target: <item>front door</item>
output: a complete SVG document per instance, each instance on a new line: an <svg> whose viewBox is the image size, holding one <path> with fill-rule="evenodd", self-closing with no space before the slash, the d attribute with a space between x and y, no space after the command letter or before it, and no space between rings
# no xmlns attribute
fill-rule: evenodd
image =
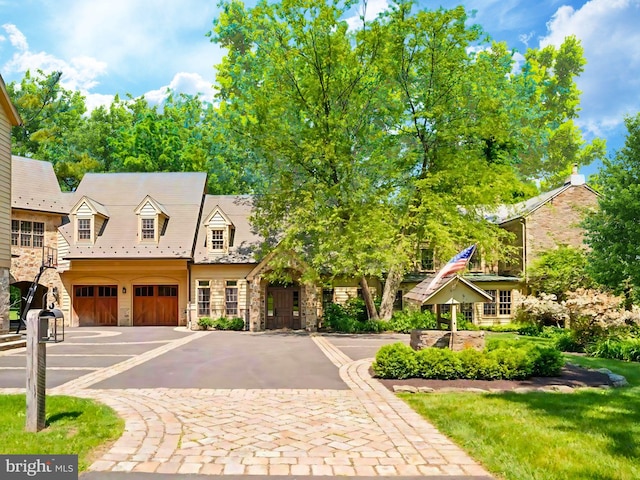
<svg viewBox="0 0 640 480"><path fill-rule="evenodd" d="M266 329L299 329L301 323L300 319L299 298L299 289L296 287L268 287L267 291L266 308Z"/></svg>

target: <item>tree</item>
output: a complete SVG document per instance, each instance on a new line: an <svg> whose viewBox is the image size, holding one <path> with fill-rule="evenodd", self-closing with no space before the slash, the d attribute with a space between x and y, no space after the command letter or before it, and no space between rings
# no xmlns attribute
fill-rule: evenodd
<svg viewBox="0 0 640 480"><path fill-rule="evenodd" d="M640 113L626 118L625 122L628 132L623 148L618 151L612 159L605 160L598 176L598 183L600 187L599 211L587 218L584 223L586 230L586 242L590 249L588 256L589 267L596 281L610 288L617 294L624 293L628 306L634 298L637 302L640 289L640 226L638 219L640 215Z"/></svg>
<svg viewBox="0 0 640 480"><path fill-rule="evenodd" d="M254 223L267 239L277 239L281 248L300 257L317 273L355 276L365 288L368 275L386 279L380 314L387 318L401 278L415 261L420 245L428 242L444 260L467 244L479 241L489 259L496 257L507 234L484 219L487 207L514 201L524 190L525 172L554 172L563 168L568 159L554 156L541 167L532 160L547 153L547 134L561 124L571 102L553 108L539 103L544 85L535 83L538 77L512 73L513 58L504 45L495 43L475 55L473 47L486 40L479 27L468 27L464 9L416 10L411 2L395 1L386 14L351 31L342 19L355 1L291 0L248 8L233 0L225 3L211 37L228 51L218 69L220 118L230 133L227 140L251 149L264 184L257 201ZM557 53L538 81L548 83L564 54ZM563 77L570 85L574 74L572 69ZM367 299L370 316L376 316L371 299Z"/></svg>
<svg viewBox="0 0 640 480"><path fill-rule="evenodd" d="M594 288L595 284L587 269L587 256L583 249L563 245L557 248L543 252L532 264L528 269L527 273L529 285L536 291L554 295L559 302L565 299L567 292L575 291L581 288L585 289Z"/></svg>

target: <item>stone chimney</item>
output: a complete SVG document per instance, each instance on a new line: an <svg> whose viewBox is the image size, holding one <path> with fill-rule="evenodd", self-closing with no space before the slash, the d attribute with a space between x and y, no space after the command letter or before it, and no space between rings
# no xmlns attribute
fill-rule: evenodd
<svg viewBox="0 0 640 480"><path fill-rule="evenodd" d="M573 163L572 172L570 176L567 180L565 184L571 184L572 186L576 186L583 185L586 183L585 178L585 176L578 173L578 164Z"/></svg>

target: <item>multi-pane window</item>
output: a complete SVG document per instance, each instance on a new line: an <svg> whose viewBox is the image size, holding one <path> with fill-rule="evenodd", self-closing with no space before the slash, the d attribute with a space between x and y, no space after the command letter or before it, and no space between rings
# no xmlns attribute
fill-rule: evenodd
<svg viewBox="0 0 640 480"><path fill-rule="evenodd" d="M207 280L198 280L197 299L197 306L198 316L210 316L210 282Z"/></svg>
<svg viewBox="0 0 640 480"><path fill-rule="evenodd" d="M469 322L473 322L473 303L464 303L460 305L460 310L465 319Z"/></svg>
<svg viewBox="0 0 640 480"><path fill-rule="evenodd" d="M211 232L211 250L223 250L224 246L224 233L222 229L212 229Z"/></svg>
<svg viewBox="0 0 640 480"><path fill-rule="evenodd" d="M78 230L77 235L78 233L78 240L87 240L91 239L91 219L85 218L78 218L77 222Z"/></svg>
<svg viewBox="0 0 640 480"><path fill-rule="evenodd" d="M160 285L162 286L158 286L158 296L165 297L176 297L177 295L177 287L173 286L164 286Z"/></svg>
<svg viewBox="0 0 640 480"><path fill-rule="evenodd" d="M485 302L483 312L485 316L496 316L497 312L496 305L496 295L497 291L495 290L486 290L486 294L487 293L492 297L493 301L491 302Z"/></svg>
<svg viewBox="0 0 640 480"><path fill-rule="evenodd" d="M328 305L332 304L334 300L334 289L330 288L323 288L322 295L322 301L323 311L326 311Z"/></svg>
<svg viewBox="0 0 640 480"><path fill-rule="evenodd" d="M151 240L155 239L155 219L151 218L142 218L141 221L141 231L143 240L148 239L152 239Z"/></svg>
<svg viewBox="0 0 640 480"><path fill-rule="evenodd" d="M501 290L499 293L499 299L498 310L500 315L511 315L511 290Z"/></svg>
<svg viewBox="0 0 640 480"><path fill-rule="evenodd" d="M41 248L44 244L44 222L39 222L12 220L11 223L11 245L16 246Z"/></svg>
<svg viewBox="0 0 640 480"><path fill-rule="evenodd" d="M421 249L421 271L435 271L434 253L434 249Z"/></svg>
<svg viewBox="0 0 640 480"><path fill-rule="evenodd" d="M238 315L238 294L237 281L227 281L225 291L225 309L227 317L236 316Z"/></svg>

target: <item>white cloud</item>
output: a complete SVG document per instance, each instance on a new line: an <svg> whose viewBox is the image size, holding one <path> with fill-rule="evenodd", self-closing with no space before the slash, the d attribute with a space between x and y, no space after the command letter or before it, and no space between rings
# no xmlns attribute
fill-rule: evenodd
<svg viewBox="0 0 640 480"><path fill-rule="evenodd" d="M574 35L581 40L587 62L584 72L577 80L577 85L583 93L581 102L582 108L579 124L589 133L600 136L620 126L625 114L640 111L640 28L640 0L590 0L578 9L567 6L561 6L547 24L548 35L540 40L540 46L552 45L559 46L567 35Z"/></svg>
<svg viewBox="0 0 640 480"><path fill-rule="evenodd" d="M357 11L352 17L345 18L350 30L356 30L362 26L362 17L364 17L365 21L370 21L376 18L381 13L388 9L388 0L362 0L358 6Z"/></svg>
<svg viewBox="0 0 640 480"><path fill-rule="evenodd" d="M167 97L167 88L177 93L184 93L190 95L200 94L200 98L207 101L212 102L213 98L215 92L210 81L205 79L197 73L180 72L175 75L169 85L148 92L144 94L145 99L151 104L161 104Z"/></svg>
<svg viewBox="0 0 640 480"><path fill-rule="evenodd" d="M28 45L26 37L22 33L15 25L11 24L3 24L2 27L6 32L8 34L11 45L18 50L23 51L28 50Z"/></svg>

